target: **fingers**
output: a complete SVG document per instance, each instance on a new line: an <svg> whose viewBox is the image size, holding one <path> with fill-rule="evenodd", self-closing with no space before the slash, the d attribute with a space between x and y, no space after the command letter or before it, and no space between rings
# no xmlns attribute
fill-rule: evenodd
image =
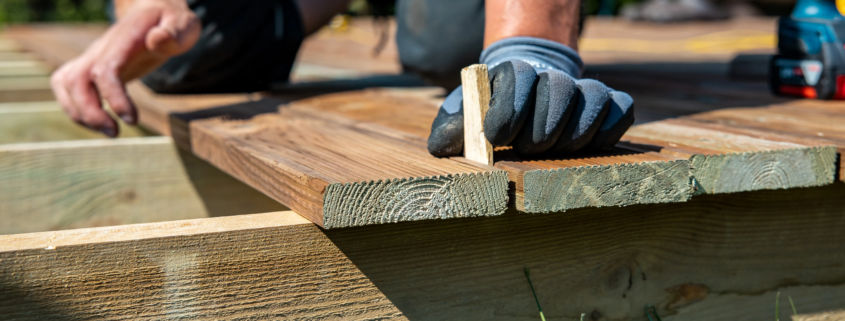
<svg viewBox="0 0 845 321"><path fill-rule="evenodd" d="M75 60L63 66L51 76L51 85L58 102L68 116L76 122L91 129L101 132L110 137L115 137L119 134L117 124L102 108L98 91L91 74L87 72L91 68L83 61Z"/></svg>
<svg viewBox="0 0 845 321"><path fill-rule="evenodd" d="M516 138L533 108L534 93L537 75L532 66L525 62L517 60L511 60L494 67L490 72L491 94L490 107L486 115L483 126L486 138L495 146L502 146L509 145Z"/></svg>
<svg viewBox="0 0 845 321"><path fill-rule="evenodd" d="M68 64L66 64L53 73L51 77L51 88L59 104L67 115L74 121L79 124L82 124L82 119L79 113L73 104L65 86L65 76L66 78Z"/></svg>
<svg viewBox="0 0 845 321"><path fill-rule="evenodd" d="M448 95L433 122L431 132L427 144L428 149L430 154L439 157L460 155L462 153L464 140L463 129L463 107L462 86L460 86Z"/></svg>
<svg viewBox="0 0 845 321"><path fill-rule="evenodd" d="M634 102L632 97L626 93L617 91L610 91L610 107L609 111L592 140L588 148L592 150L601 150L610 148L617 143L627 130L634 122Z"/></svg>
<svg viewBox="0 0 845 321"><path fill-rule="evenodd" d="M533 111L526 122L522 131L513 144L514 150L518 153L525 155L539 154L551 148L561 135L577 103L576 94L576 84L574 79L561 71L551 70L539 74L536 89L536 97Z"/></svg>
<svg viewBox="0 0 845 321"><path fill-rule="evenodd" d="M70 97L69 102L69 108L73 108L84 125L94 130L100 131L110 137L116 137L118 133L117 123L102 109L98 93L91 79L90 74L86 72L85 68L71 68L60 85L64 87Z"/></svg>
<svg viewBox="0 0 845 321"><path fill-rule="evenodd" d="M125 90L124 84L120 81L117 70L98 66L92 70L93 81L96 86L97 90L103 99L107 102L114 113L126 123L132 125L137 124L137 115L136 110Z"/></svg>
<svg viewBox="0 0 845 321"><path fill-rule="evenodd" d="M603 83L590 79L583 79L581 80L576 80L577 92L576 97L577 103L572 115L568 121L564 130L561 136L550 151L554 153L571 153L579 151L589 144L595 134L609 111L610 90Z"/></svg>
<svg viewBox="0 0 845 321"><path fill-rule="evenodd" d="M170 14L163 15L159 23L155 26L147 33L146 42L147 49L152 52L167 56L173 56L181 54L190 49L197 41L200 35L201 29L201 23L194 13L189 10Z"/></svg>

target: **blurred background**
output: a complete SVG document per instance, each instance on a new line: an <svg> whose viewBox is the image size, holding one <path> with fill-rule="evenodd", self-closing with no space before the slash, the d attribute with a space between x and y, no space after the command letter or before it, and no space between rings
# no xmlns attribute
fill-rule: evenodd
<svg viewBox="0 0 845 321"><path fill-rule="evenodd" d="M740 16L769 15L784 15L790 12L795 0L750 0L746 1L726 0L583 0L583 8L586 15L618 16L631 20L647 20L659 22L669 22L693 20L724 19ZM0 0L0 24L8 24L32 22L91 22L107 20L106 9L109 4L109 0ZM392 0L353 0L350 5L350 14L354 16L361 15L391 15L394 7Z"/></svg>
<svg viewBox="0 0 845 321"><path fill-rule="evenodd" d="M106 6L109 1L105 0L0 0L0 24L35 22L82 22L107 21Z"/></svg>

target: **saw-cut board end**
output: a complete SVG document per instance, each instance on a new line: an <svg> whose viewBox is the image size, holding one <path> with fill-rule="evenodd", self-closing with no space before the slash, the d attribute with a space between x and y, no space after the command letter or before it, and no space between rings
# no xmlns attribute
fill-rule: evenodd
<svg viewBox="0 0 845 321"><path fill-rule="evenodd" d="M484 64L474 64L463 69L461 73L463 89L464 135L464 155L466 159L487 165L493 165L493 147L484 135L483 126L484 119L488 110L491 97L491 92L488 75L488 67Z"/></svg>

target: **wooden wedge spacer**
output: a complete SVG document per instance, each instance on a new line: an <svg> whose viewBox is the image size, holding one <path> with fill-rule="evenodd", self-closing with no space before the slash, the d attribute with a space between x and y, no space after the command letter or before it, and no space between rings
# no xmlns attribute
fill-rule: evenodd
<svg viewBox="0 0 845 321"><path fill-rule="evenodd" d="M461 70L462 83L464 124L464 155L467 159L487 165L493 165L493 147L484 135L483 126L484 120L489 107L491 96L491 91L489 82L487 65L483 64L474 64Z"/></svg>

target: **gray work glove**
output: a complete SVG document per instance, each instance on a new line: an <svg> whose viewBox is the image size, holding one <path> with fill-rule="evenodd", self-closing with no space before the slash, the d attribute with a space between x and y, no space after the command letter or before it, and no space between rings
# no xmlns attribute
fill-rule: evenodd
<svg viewBox="0 0 845 321"><path fill-rule="evenodd" d="M512 146L517 153L524 155L553 154L566 154L607 149L613 146L633 123L633 99L626 93L612 90L600 82L592 79L578 79L583 71L583 63L577 53L567 46L548 40L530 37L513 37L498 41L483 51L480 61L488 65L492 96L483 126L486 138L495 146ZM463 108L462 87L457 87L445 100L434 121L428 143L429 153L438 157L460 155L463 149Z"/></svg>

